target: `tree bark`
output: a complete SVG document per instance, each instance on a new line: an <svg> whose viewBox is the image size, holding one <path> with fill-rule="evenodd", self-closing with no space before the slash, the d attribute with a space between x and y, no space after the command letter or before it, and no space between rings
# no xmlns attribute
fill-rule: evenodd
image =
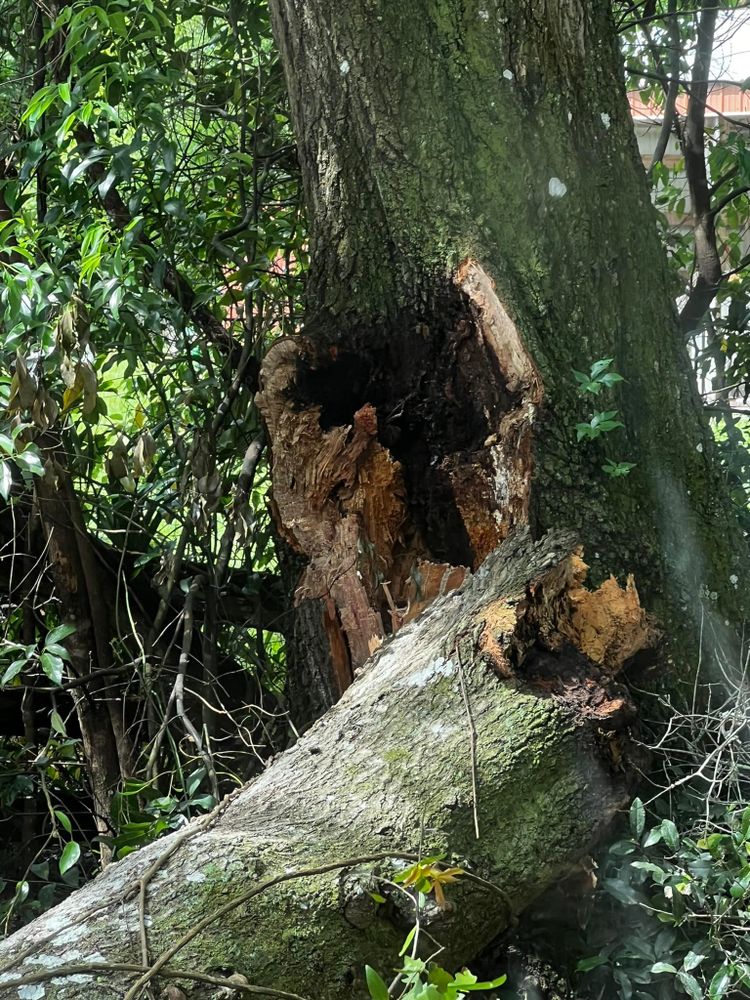
<svg viewBox="0 0 750 1000"><path fill-rule="evenodd" d="M91 791L93 810L98 834L105 838L111 836L110 811L112 796L122 780L130 776L132 769L130 740L125 731L123 689L98 672L115 665L111 644L115 634L111 613L116 601L115 589L99 562L59 444L46 440L43 453L46 464L45 475L36 479L35 499L47 545L48 557L64 624L75 626L75 632L65 640L73 679L84 682L73 693ZM102 841L101 864L106 866L111 856L111 849Z"/></svg>
<svg viewBox="0 0 750 1000"><path fill-rule="evenodd" d="M98 879L0 945L0 996L62 999L128 995L146 958L174 979L180 972L190 998L221 995L190 975L244 975L250 983L318 998L364 997L363 968L367 962L387 973L413 920L413 900L386 880L416 857L441 852L471 873L449 891L450 910L427 905L421 926L446 947L440 959L448 967L466 962L594 842L627 799L625 728L630 707L612 677L624 660L655 638L632 588L622 591L612 582L593 594L581 588L582 567L568 536L559 534L534 544L523 532L507 542L460 591L446 595L384 647L336 707L260 777L221 807L219 812L110 866ZM138 882L150 868L143 918L138 915ZM328 871L297 878L295 871L328 867ZM256 889L281 876L280 883L254 895ZM371 891L388 900L377 906ZM204 920L201 932L186 938Z"/></svg>
<svg viewBox="0 0 750 1000"><path fill-rule="evenodd" d="M301 741L210 821L136 853L0 947L0 987L13 996L100 997L107 982L121 995L129 963L177 976L237 973L258 984L321 997L364 996L363 963L388 970L414 914L384 881L400 866L395 858L443 851L484 882L461 879L448 912L424 914L450 968L468 960L593 842L627 798L623 730L633 710L611 678L624 663L656 640L631 580L623 591L607 575L632 573L671 637L698 630L704 608L717 635L741 619L743 545L721 499L706 427L671 301L670 283L630 122L607 3L555 0L349 0L271 0L289 83L312 227L310 306L305 337L280 341L265 360L260 401L272 445L276 519L290 546L306 562L297 595L325 658L308 677L294 658L289 673L299 692L312 677L320 696L299 696L309 706L344 697ZM627 379L600 409L620 409L625 424L614 455L598 441L576 445L575 424L586 416L570 370L607 357ZM582 569L563 527L584 544L599 590L589 595L580 585ZM601 472L605 457L638 462L630 477L613 479ZM147 880L144 920L138 915L138 878ZM190 997L207 997L210 987L195 980ZM368 893L375 889L388 900L378 908Z"/></svg>
<svg viewBox="0 0 750 1000"><path fill-rule="evenodd" d="M608 3L550 0L413 0L359 0L333 5L322 0L271 0L274 25L290 90L311 228L309 304L305 337L273 347L263 367L261 400L274 455L274 493L281 531L309 564L296 592L303 611L291 649L292 704L311 705L310 688L341 692L361 660L393 627L393 615L414 604L414 577L433 575L438 592L449 567L476 566L514 526L528 523L536 536L555 526L570 526L582 541L596 579L633 572L647 604L682 642L676 658L689 672L702 620L729 658L734 654L733 626L743 620L745 546L725 499L712 456L713 448L673 306L673 289L634 136ZM595 397L581 398L572 372L607 357L626 381ZM578 444L575 428L596 410L618 410L625 428ZM306 653L327 635L327 681ZM608 477L602 468L607 459L637 463L628 476Z"/></svg>

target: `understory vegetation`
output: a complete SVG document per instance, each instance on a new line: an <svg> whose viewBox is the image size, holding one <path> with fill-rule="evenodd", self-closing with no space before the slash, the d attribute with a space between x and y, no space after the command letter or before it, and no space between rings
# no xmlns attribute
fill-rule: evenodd
<svg viewBox="0 0 750 1000"><path fill-rule="evenodd" d="M548 916L542 916L538 925L532 920L521 932L530 945L563 966L571 954L579 956L569 974L583 996L667 1000L685 995L693 999L746 996L750 985L750 755L748 751L749 702L747 684L747 662L730 664L724 658L722 677L703 677L683 705L667 696L641 694L645 717L640 746L647 769L640 791L620 825L618 838L571 880L573 905L569 901L551 918L561 930L552 938Z"/></svg>
<svg viewBox="0 0 750 1000"><path fill-rule="evenodd" d="M300 331L308 250L299 173L282 75L263 0L162 0L42 3L8 0L0 22L0 740L0 919L5 935L30 921L115 860L212 809L223 795L257 773L297 736L285 705L285 644L298 566L273 527L268 486L269 457L255 397L261 360L272 341ZM642 784L623 825L564 914L565 955L549 953L549 925L523 922L518 940L562 967L580 996L628 1000L737 997L750 995L750 699L745 661L699 681L681 700L642 692ZM615 3L627 81L665 122L647 172L673 269L675 298L725 480L746 530L750 525L750 124L714 116L703 76L713 48L736 28L739 2L725 3L707 37L705 5L695 0ZM486 978L427 966L416 954L414 933L394 961L403 997L456 997L479 989L503 996L502 967ZM574 375L583 389L577 446L620 425L605 395L618 376L607 359L581 357ZM403 891L441 898L448 862L431 874L410 868ZM613 435L607 475L625 477L633 466ZM369 972L370 995L385 1000L395 971ZM666 159L667 139L690 154ZM72 617L89 623L83 636L65 622ZM697 231L708 241L709 254L696 252Z"/></svg>

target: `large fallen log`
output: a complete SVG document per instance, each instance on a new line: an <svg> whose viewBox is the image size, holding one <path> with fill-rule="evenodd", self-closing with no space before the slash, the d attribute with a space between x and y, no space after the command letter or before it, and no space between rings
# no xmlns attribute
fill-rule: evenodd
<svg viewBox="0 0 750 1000"><path fill-rule="evenodd" d="M592 845L627 799L626 747L630 705L613 678L624 662L655 639L631 581L624 590L611 580L592 594L581 587L585 569L570 536L548 536L536 544L523 532L507 540L461 588L442 597L380 648L339 703L296 744L211 816L110 866L103 875L0 945L0 997L24 1000L152 996L168 986L172 996L223 997L219 983L234 975L236 995L285 991L319 1000L367 996L362 973L367 962L388 974L414 916L411 899L387 879L420 856L442 853L469 873L449 889L449 908L426 906L421 926L444 947L440 964L454 968L466 962Z"/></svg>

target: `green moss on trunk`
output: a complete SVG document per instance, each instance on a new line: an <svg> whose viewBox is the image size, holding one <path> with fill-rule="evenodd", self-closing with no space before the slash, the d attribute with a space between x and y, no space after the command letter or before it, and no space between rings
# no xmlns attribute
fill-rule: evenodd
<svg viewBox="0 0 750 1000"><path fill-rule="evenodd" d="M605 1L549 4L536 0L414 0L408 4L366 0L337 4L272 0L275 27L289 81L312 229L312 267L309 292L309 333L315 340L363 351L420 324L432 325L446 278L465 257L477 259L493 281L541 375L545 396L535 431L531 523L537 533L562 524L577 531L596 579L634 572L646 604L660 616L669 635L695 638L702 616L709 615L717 637L731 645L733 628L744 619L746 594L736 587L747 553L713 463L713 449L675 317L672 286L632 128L609 6ZM600 403L602 409L618 409L626 427L595 442L576 444L575 424L588 416L571 372L606 356L626 379ZM628 478L610 478L601 469L606 457L637 463Z"/></svg>
<svg viewBox="0 0 750 1000"><path fill-rule="evenodd" d="M475 638L493 601L522 605L529 581L540 581L570 553L570 538L557 536L535 545L518 538L489 560L461 593L445 597L382 649L371 666L332 711L231 803L211 828L182 843L148 886L146 917L150 953L154 959L219 908L275 875L381 852L388 857L281 883L216 919L174 956L170 968L246 976L251 983L289 990L317 1000L367 997L362 973L367 962L387 974L413 921L412 904L386 880L409 863L397 858L403 851L417 856L441 852L496 888L463 879L448 894L454 908L444 913L431 906L422 915L422 926L446 946L441 958L447 967L464 965L543 889L588 849L629 795L621 773L614 773L596 738L596 727L547 694L499 677L478 650ZM136 880L170 844L167 838L111 866L102 877L0 945L0 996L18 976L76 961L134 962L140 953ZM47 981L39 1000L99 1000L103 989L93 973ZM115 973L105 979L122 996L130 980ZM467 700L477 734L472 755ZM378 907L369 895L374 889L388 900ZM188 995L205 998L204 988L195 985Z"/></svg>

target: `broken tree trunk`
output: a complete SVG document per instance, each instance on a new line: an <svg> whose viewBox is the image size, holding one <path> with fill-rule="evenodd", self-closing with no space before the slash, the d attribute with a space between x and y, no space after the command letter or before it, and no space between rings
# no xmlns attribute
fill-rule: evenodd
<svg viewBox="0 0 750 1000"><path fill-rule="evenodd" d="M627 799L626 738L629 704L613 678L626 659L654 642L655 634L630 582L624 591L613 580L592 594L582 587L584 568L569 536L559 534L535 543L523 532L507 540L460 589L445 595L380 649L337 705L263 775L219 807L217 813L114 864L94 882L0 945L0 997L67 999L140 996L151 966L160 987L169 976L193 999L220 995L203 977L244 976L251 984L324 1000L366 996L362 973L366 962L389 974L413 917L413 900L387 879L419 856L443 852L470 873L449 890L450 909L425 908L421 925L446 948L440 959L448 968L468 961L598 838ZM139 880L143 880L145 904L139 914ZM423 936L424 955L435 946Z"/></svg>
<svg viewBox="0 0 750 1000"><path fill-rule="evenodd" d="M634 136L610 3L551 0L347 0L270 0L274 27L288 83L310 225L308 308L303 336L274 346L263 364L261 401L273 454L273 489L281 532L309 565L297 586L298 620L290 646L290 705L299 723L343 691L361 659L417 607L460 580L461 567L476 568L513 526L528 525L536 536L566 526L583 542L596 579L633 572L644 599L665 625L679 670L690 674L700 631L732 657L731 630L745 619L747 549L727 504L672 299L673 285ZM608 361L624 380L582 395L574 373ZM603 434L593 415L614 411L622 425ZM590 435L578 440L577 424L589 424Z"/></svg>

